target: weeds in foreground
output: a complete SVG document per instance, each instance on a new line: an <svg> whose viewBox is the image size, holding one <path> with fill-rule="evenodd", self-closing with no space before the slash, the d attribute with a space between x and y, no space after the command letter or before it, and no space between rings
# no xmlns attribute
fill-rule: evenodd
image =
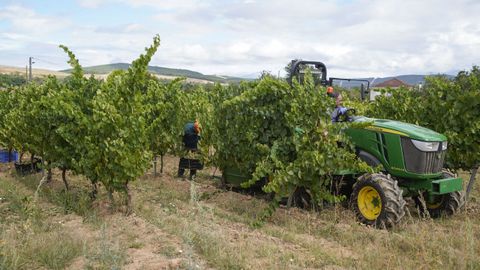
<svg viewBox="0 0 480 270"><path fill-rule="evenodd" d="M0 233L1 237L0 246L0 269L32 269L33 266L42 267L49 269L65 269L73 260L81 254L81 242L75 239L58 224L54 224L45 218L45 214L38 206L33 203L32 198L26 195L17 187L5 181L0 181L0 193L4 201L0 207L0 211L1 218L5 223L0 225Z"/></svg>
<svg viewBox="0 0 480 270"><path fill-rule="evenodd" d="M108 233L108 228L106 224L102 224L99 243L96 247L92 248L85 244L83 247L83 255L88 261L87 265L87 269L121 269L124 264L125 264L127 256L126 251L126 247L122 247L119 241L117 241L111 237Z"/></svg>

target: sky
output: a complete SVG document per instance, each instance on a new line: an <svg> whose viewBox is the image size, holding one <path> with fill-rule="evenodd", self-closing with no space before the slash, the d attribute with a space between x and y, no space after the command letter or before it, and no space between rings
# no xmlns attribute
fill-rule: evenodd
<svg viewBox="0 0 480 270"><path fill-rule="evenodd" d="M419 1L401 0L299 0L295 1L279 0L175 0L80 0L68 1L0 0L0 65L25 67L30 56L34 57L34 67L58 70L68 68L67 57L58 45L66 45L74 52L82 65L86 66L133 61L150 45L155 34L160 34L161 44L150 65L194 70L206 74L255 77L262 71L283 75L285 65L293 59L316 60L326 64L330 77L379 77L406 74L430 74L445 73L454 75L461 70L468 70L474 65L480 65L480 0L423 0Z"/></svg>

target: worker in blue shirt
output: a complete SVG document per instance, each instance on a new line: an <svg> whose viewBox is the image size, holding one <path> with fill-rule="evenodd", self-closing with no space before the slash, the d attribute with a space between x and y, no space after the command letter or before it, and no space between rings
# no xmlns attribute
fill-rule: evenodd
<svg viewBox="0 0 480 270"><path fill-rule="evenodd" d="M330 92L327 90L328 95L334 98L335 98L336 106L334 110L331 115L331 119L333 123L339 122L341 116L346 114L348 110L347 108L343 106L342 97L343 96L339 93L334 93L331 89Z"/></svg>
<svg viewBox="0 0 480 270"><path fill-rule="evenodd" d="M198 152L198 142L200 139L200 133L201 129L198 120L195 120L195 122L190 122L186 124L184 130L183 140L184 147L187 153L190 152ZM202 169L203 166L198 159L192 159L181 157L179 163L178 176L183 178L186 169L190 169L190 179L193 180L196 175L197 169Z"/></svg>

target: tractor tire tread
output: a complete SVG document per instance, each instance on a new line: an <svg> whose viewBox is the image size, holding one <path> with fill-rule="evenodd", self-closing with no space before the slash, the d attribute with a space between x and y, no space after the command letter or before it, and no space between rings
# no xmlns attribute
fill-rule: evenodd
<svg viewBox="0 0 480 270"><path fill-rule="evenodd" d="M465 193L462 189L462 191L455 191L442 196L446 196L443 201L439 208L433 209L427 209L431 218L439 218L443 216L450 216L455 214L461 210L464 206L466 201ZM445 178L453 177L457 177L457 175L449 170L444 169L442 172L442 176ZM424 207L420 203L418 198L416 198L416 203L420 210L421 211L425 211Z"/></svg>
<svg viewBox="0 0 480 270"><path fill-rule="evenodd" d="M384 192L385 202L382 201L383 206L383 213L373 222L363 217L356 207L352 207L355 209L356 215L360 222L370 225L374 225L382 229L386 229L394 226L400 222L405 215L405 208L406 202L403 197L403 190L398 186L398 182L389 175L378 173L366 174L360 177L353 187L354 192L350 202L352 206L356 204L359 186L364 182L372 181L378 184Z"/></svg>

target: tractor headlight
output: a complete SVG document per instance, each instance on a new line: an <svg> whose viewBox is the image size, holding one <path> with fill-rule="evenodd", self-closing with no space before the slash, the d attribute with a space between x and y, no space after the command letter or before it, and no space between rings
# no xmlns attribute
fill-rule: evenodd
<svg viewBox="0 0 480 270"><path fill-rule="evenodd" d="M449 142L445 141L443 142L442 143L442 151L448 150L447 149L448 143Z"/></svg>
<svg viewBox="0 0 480 270"><path fill-rule="evenodd" d="M430 142L414 140L412 138L412 142L415 146L415 147L421 151L426 152L434 152L439 150L440 142Z"/></svg>

